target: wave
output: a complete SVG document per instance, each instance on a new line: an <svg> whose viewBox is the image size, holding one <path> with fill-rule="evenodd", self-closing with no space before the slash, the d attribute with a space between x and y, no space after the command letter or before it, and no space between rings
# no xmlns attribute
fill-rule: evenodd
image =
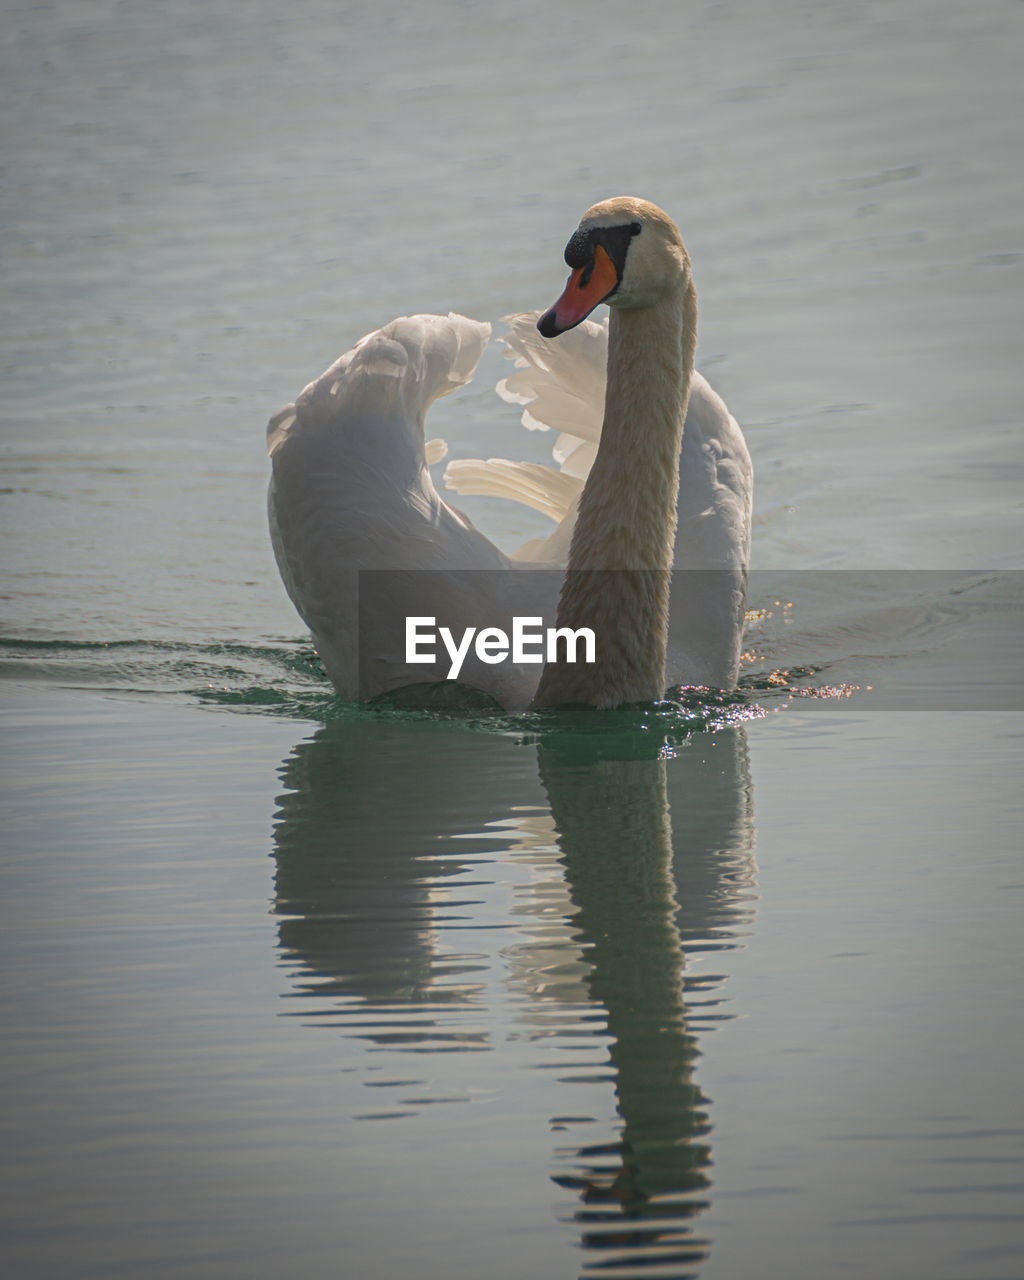
<svg viewBox="0 0 1024 1280"><path fill-rule="evenodd" d="M510 717L484 695L460 685L418 686L360 705L336 697L308 638L260 637L257 641L124 639L0 638L0 680L147 698L183 698L205 706L321 722L362 716L457 717L479 723L490 732L527 733L549 729L552 715L584 732L654 729L681 736L760 716L800 700L905 709L1024 709L1024 683L1018 658L1024 607L1024 572L946 574L941 571L803 571L751 575L742 675L736 691L678 690L662 703L587 717L570 711Z"/></svg>
<svg viewBox="0 0 1024 1280"><path fill-rule="evenodd" d="M548 732L554 727L589 734L657 731L675 738L763 715L761 698L779 699L783 692L757 680L731 694L708 690L677 690L674 697L653 705L595 714L584 709L511 716L480 692L456 683L414 686L360 705L337 697L308 638L277 638L257 644L228 641L197 643L148 639L101 641L0 638L0 680L148 699L170 697L232 711L268 714L317 722L357 718L441 719L455 717L493 732L519 735Z"/></svg>

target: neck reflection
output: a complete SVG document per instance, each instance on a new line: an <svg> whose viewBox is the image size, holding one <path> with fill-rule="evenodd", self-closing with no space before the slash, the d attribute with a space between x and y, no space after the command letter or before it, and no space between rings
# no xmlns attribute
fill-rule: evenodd
<svg viewBox="0 0 1024 1280"><path fill-rule="evenodd" d="M619 759L614 741L596 745L583 739L548 742L539 749L540 766L576 911L573 922L589 963L588 993L605 1010L620 1129L618 1141L562 1148L554 1179L581 1197L575 1217L594 1270L694 1266L707 1256L710 1244L695 1233L694 1220L706 1206L711 1158L706 1099L695 1079L696 1037L684 1001L687 944L703 949L735 946L735 931L751 914L753 824L748 762L742 729L689 742L673 760L661 759L654 750ZM696 978L694 998L705 1001L717 978Z"/></svg>

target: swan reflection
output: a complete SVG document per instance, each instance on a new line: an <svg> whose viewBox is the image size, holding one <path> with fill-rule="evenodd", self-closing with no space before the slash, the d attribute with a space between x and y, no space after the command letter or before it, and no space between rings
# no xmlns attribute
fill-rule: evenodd
<svg viewBox="0 0 1024 1280"><path fill-rule="evenodd" d="M694 1222L709 1202L711 1150L708 1106L695 1075L698 1036L724 1017L708 954L740 945L753 920L754 834L750 773L743 727L696 735L665 760L664 744L645 733L551 733L535 745L449 723L365 717L323 728L288 757L275 835L280 939L303 1016L399 1053L499 1049L508 1037L558 1044L557 1089L566 1088L566 1104L544 1117L556 1140L550 1176L574 1196L574 1232L596 1269L650 1265L691 1268L709 1251ZM610 1083L618 1119L600 1118ZM704 952L698 973L687 974L687 956ZM494 984L515 998L497 1009Z"/></svg>

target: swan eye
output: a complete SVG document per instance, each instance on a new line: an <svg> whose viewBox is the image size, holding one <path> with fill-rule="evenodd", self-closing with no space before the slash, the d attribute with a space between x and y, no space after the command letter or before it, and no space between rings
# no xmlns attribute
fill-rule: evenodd
<svg viewBox="0 0 1024 1280"><path fill-rule="evenodd" d="M636 236L640 234L642 230L642 225L638 220L631 223L629 230L631 236Z"/></svg>

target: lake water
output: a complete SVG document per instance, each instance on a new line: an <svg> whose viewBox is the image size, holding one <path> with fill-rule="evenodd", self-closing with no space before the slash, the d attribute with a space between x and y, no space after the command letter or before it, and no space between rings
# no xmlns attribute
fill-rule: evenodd
<svg viewBox="0 0 1024 1280"><path fill-rule="evenodd" d="M1021 625L1024 606L1020 348L1024 324L1024 170L1020 162L1024 12L1019 3L709 4L353 4L5 3L0 45L3 412L2 775L0 1250L6 1274L22 1277L626 1277L1020 1280L1024 1273L1022 718ZM334 698L276 575L265 527L265 420L363 333L404 312L457 310L484 320L551 303L564 283L563 244L590 203L625 191L653 198L677 219L691 253L701 302L699 363L747 430L757 479L750 633L740 693L729 700L609 716L449 719L347 705ZM492 343L473 382L427 420L455 456L550 457L550 439L525 433L491 388L508 367ZM459 503L503 546L546 531L545 521L511 505L465 498Z"/></svg>

